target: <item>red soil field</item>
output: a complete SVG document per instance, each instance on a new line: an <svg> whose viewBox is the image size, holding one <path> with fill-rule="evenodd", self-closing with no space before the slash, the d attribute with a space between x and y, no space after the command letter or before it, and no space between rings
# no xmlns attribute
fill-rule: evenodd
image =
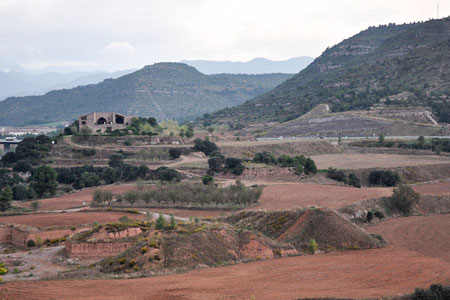
<svg viewBox="0 0 450 300"><path fill-rule="evenodd" d="M437 183L433 183L418 185L413 186L414 190L422 194L436 196L446 195L450 195L450 182L441 182Z"/></svg>
<svg viewBox="0 0 450 300"><path fill-rule="evenodd" d="M354 251L268 260L225 267L202 269L186 273L146 278L111 280L72 280L26 281L6 283L3 287L8 291L7 296L13 299L99 299L184 299L250 299L253 295L257 300L274 299L294 299L308 297L374 298L404 294L413 292L416 287L426 287L433 283L450 284L450 263L434 258L428 257L412 251L403 251L393 247L381 249Z"/></svg>
<svg viewBox="0 0 450 300"><path fill-rule="evenodd" d="M406 250L415 251L424 255L441 259L446 262L450 262L450 238L449 234L450 224L450 214L443 215L417 216L391 219L368 229L369 233L374 233L381 234L390 244L399 249Z"/></svg>
<svg viewBox="0 0 450 300"><path fill-rule="evenodd" d="M298 184L275 185L265 187L262 195L260 199L261 204L258 208L273 210L280 210L289 209L297 207L304 207L311 205L332 208L339 208L357 202L368 199L389 196L392 194L392 188L356 188L345 186L339 186L314 184L296 183Z"/></svg>
<svg viewBox="0 0 450 300"><path fill-rule="evenodd" d="M104 186L92 188L85 189L81 191L70 194L65 195L58 197L38 200L39 204L39 211L44 211L61 210L84 206L83 205L84 201L88 206L92 201L92 194L95 189L99 189L112 191L114 193L122 194L126 192L135 188L135 185L110 185L108 186ZM31 206L31 202L26 202L22 203L15 204L16 206L30 208Z"/></svg>
<svg viewBox="0 0 450 300"><path fill-rule="evenodd" d="M4 223L40 227L64 227L77 226L87 224L91 224L96 221L100 223L115 222L122 216L126 216L130 219L134 219L136 220L145 218L142 214L135 214L123 212L73 212L71 213L42 213L23 215L0 217L0 223Z"/></svg>

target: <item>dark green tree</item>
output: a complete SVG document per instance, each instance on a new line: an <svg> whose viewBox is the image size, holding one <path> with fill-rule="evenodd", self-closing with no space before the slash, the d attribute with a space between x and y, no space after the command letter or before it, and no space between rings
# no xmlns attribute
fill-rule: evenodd
<svg viewBox="0 0 450 300"><path fill-rule="evenodd" d="M56 171L48 165L42 165L35 169L30 179L30 185L40 198L45 195L51 196L55 194L57 185L57 180L56 182L57 175Z"/></svg>
<svg viewBox="0 0 450 300"><path fill-rule="evenodd" d="M4 187L0 194L0 211L4 212L5 211L9 208L10 208L10 202L11 202L13 198L13 194L11 189L9 186L5 186L7 187Z"/></svg>

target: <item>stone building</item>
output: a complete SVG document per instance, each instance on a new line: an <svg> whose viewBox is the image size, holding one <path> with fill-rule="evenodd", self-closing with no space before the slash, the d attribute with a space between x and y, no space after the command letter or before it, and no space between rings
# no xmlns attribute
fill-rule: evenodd
<svg viewBox="0 0 450 300"><path fill-rule="evenodd" d="M80 129L84 126L89 127L93 132L97 132L99 129L101 132L118 130L127 128L125 127L131 124L131 120L134 116L128 116L120 114L113 112L94 112L89 114L78 117L79 125Z"/></svg>

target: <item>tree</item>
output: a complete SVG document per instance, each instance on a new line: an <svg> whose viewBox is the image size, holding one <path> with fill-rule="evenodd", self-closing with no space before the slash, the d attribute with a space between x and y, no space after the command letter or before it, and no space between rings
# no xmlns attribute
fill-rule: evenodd
<svg viewBox="0 0 450 300"><path fill-rule="evenodd" d="M194 131L192 130L188 130L187 132L186 130L185 136L188 138L192 138L194 135Z"/></svg>
<svg viewBox="0 0 450 300"><path fill-rule="evenodd" d="M149 117L147 120L148 123L153 127L157 126L157 122L155 118L153 117Z"/></svg>
<svg viewBox="0 0 450 300"><path fill-rule="evenodd" d="M304 169L307 174L316 174L317 172L317 168L314 161L310 158L307 158L305 162Z"/></svg>
<svg viewBox="0 0 450 300"><path fill-rule="evenodd" d="M72 128L70 127L65 127L63 131L63 134L66 135L72 135L73 133Z"/></svg>
<svg viewBox="0 0 450 300"><path fill-rule="evenodd" d="M419 136L418 140L417 141L421 144L422 144L426 141L425 140L424 136Z"/></svg>
<svg viewBox="0 0 450 300"><path fill-rule="evenodd" d="M180 157L181 155L181 150L177 148L170 148L169 151L169 155L172 159L176 159Z"/></svg>
<svg viewBox="0 0 450 300"><path fill-rule="evenodd" d="M385 135L382 133L380 133L378 139L379 144L383 144L385 141Z"/></svg>
<svg viewBox="0 0 450 300"><path fill-rule="evenodd" d="M5 211L9 208L10 208L10 202L11 202L13 198L13 194L11 189L9 186L5 186L7 187L4 187L0 195L0 211L4 212Z"/></svg>
<svg viewBox="0 0 450 300"><path fill-rule="evenodd" d="M209 156L212 158L212 157L216 157L220 159L223 163L225 160L225 156L218 150L213 150L215 151L211 152Z"/></svg>
<svg viewBox="0 0 450 300"><path fill-rule="evenodd" d="M89 127L85 126L84 126L80 128L80 134L85 137L90 136L88 135L92 135L92 131Z"/></svg>
<svg viewBox="0 0 450 300"><path fill-rule="evenodd" d="M47 195L51 196L55 194L57 185L57 180L56 182L57 175L56 171L48 165L42 165L35 169L30 179L30 185L40 198L41 196Z"/></svg>
<svg viewBox="0 0 450 300"><path fill-rule="evenodd" d="M222 160L218 157L213 157L209 159L208 160L209 169L211 172L218 173L222 171Z"/></svg>
<svg viewBox="0 0 450 300"><path fill-rule="evenodd" d="M390 207L395 210L405 215L409 214L413 208L414 204L418 203L420 199L420 194L416 192L409 186L402 185L393 190L393 194L389 200Z"/></svg>
<svg viewBox="0 0 450 300"><path fill-rule="evenodd" d="M102 177L106 184L111 184L115 182L117 177L117 174L114 168L108 167L109 168L105 168L103 172Z"/></svg>
<svg viewBox="0 0 450 300"><path fill-rule="evenodd" d="M174 181L178 182L181 181L181 175L177 170L166 167L159 167L155 172L156 178L161 181Z"/></svg>
<svg viewBox="0 0 450 300"><path fill-rule="evenodd" d="M124 162L123 163L124 156L121 154L118 153L111 155L108 163L110 167L114 168L115 169L119 169L123 166Z"/></svg>
<svg viewBox="0 0 450 300"><path fill-rule="evenodd" d="M18 200L20 201L28 199L28 190L26 186L20 184L18 185L14 185L12 189L13 197L14 200Z"/></svg>

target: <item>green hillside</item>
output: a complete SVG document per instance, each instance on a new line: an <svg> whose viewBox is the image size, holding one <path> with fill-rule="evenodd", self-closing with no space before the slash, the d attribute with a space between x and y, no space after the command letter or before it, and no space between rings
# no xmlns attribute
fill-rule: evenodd
<svg viewBox="0 0 450 300"><path fill-rule="evenodd" d="M34 124L40 124L74 119L80 115L94 111L113 111L130 115L151 116L161 119L175 119L179 120L192 119L213 111L229 106L239 105L245 101L270 90L292 76L291 74L275 74L253 75L228 74L206 75L199 72L194 68L182 63L157 63L116 79L107 79L100 83L75 88L52 91L42 96L12 97L0 102L0 125L12 125L16 126Z"/></svg>
<svg viewBox="0 0 450 300"><path fill-rule="evenodd" d="M442 122L450 122L450 107L449 103L450 91L450 32L450 18L446 18L419 23L397 25L393 24L370 28L324 51L322 55L305 69L271 91L246 102L238 107L222 110L212 115L211 123L239 123L243 124L273 121L284 122L295 119L321 103L329 104L333 112L368 109L374 105L397 106L419 106L431 107Z"/></svg>

